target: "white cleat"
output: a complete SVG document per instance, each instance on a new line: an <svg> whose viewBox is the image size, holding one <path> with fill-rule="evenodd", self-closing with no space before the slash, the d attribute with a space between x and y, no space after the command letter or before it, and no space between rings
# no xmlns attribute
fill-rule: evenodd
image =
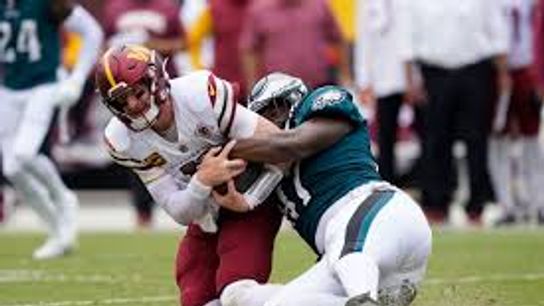
<svg viewBox="0 0 544 306"><path fill-rule="evenodd" d="M368 293L364 293L353 297L348 300L345 305L346 306L375 306L379 305L377 301L371 298Z"/></svg>
<svg viewBox="0 0 544 306"><path fill-rule="evenodd" d="M459 204L452 204L449 208L449 214L448 212L449 217L448 219L449 223L453 228L460 229L464 229L469 227L469 223L470 223L467 215L463 207Z"/></svg>
<svg viewBox="0 0 544 306"><path fill-rule="evenodd" d="M32 258L36 260L44 260L56 258L64 256L70 253L72 249L71 245L69 246L62 243L56 238L50 237L52 238L47 239L45 243L34 251Z"/></svg>
<svg viewBox="0 0 544 306"><path fill-rule="evenodd" d="M506 217L506 213L504 209L498 203L494 203L490 202L486 203L483 210L481 220L482 218L482 225L486 228L490 228L495 226L499 224L500 220Z"/></svg>

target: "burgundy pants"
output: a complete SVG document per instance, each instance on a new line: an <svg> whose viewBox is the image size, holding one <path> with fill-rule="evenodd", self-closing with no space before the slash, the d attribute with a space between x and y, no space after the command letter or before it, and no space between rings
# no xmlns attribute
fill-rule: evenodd
<svg viewBox="0 0 544 306"><path fill-rule="evenodd" d="M266 283L271 272L274 241L281 223L281 214L274 205L264 204L253 211L248 213L242 214L225 211L221 211L218 221L219 231L213 234L202 232L198 225L190 225L186 234L180 242L176 262L176 279L180 292L180 301L183 306L201 306L214 299L218 298L224 287L235 281L243 279L253 279L260 283Z"/></svg>

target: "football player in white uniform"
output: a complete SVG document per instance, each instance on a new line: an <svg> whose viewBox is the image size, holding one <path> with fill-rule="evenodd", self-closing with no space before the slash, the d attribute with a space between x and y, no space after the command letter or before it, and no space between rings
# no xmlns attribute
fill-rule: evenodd
<svg viewBox="0 0 544 306"><path fill-rule="evenodd" d="M5 175L24 199L47 225L49 232L48 238L44 244L33 252L34 259L45 259L60 256L71 250L76 242L78 201L76 195L67 189L54 165L46 155L39 153L50 126L55 110L59 106L67 107L78 101L82 91L84 82L91 70L98 56L103 37L103 33L95 19L82 7L74 4L69 0L37 0L33 1L0 1L0 61L3 78L0 88L0 138L2 147L3 169ZM80 34L83 42L76 65L65 79L59 79L58 74L61 63L61 47L60 36L61 28Z"/></svg>
<svg viewBox="0 0 544 306"><path fill-rule="evenodd" d="M416 295L418 285L423 278L431 249L432 233L420 206L404 192L382 180L371 152L367 122L357 109L352 96L347 90L337 86L326 86L310 91L300 79L279 73L266 76L253 87L248 108L270 115L273 121L287 129L263 136L238 141L230 156L255 161L293 163L278 187L277 193L285 215L299 234L321 259L314 266L287 284L270 300L262 302L261 291L269 285L259 285L252 281L239 281L228 286L221 298L223 306L295 306L301 305L324 306L369 306L373 305L404 306L411 304ZM221 205L237 211L246 210L242 197L237 195L233 185L229 182L229 194L214 196Z"/></svg>
<svg viewBox="0 0 544 306"><path fill-rule="evenodd" d="M105 140L114 161L133 170L142 180L158 205L180 224L190 226L180 246L177 264L177 281L181 291L181 301L184 306L218 305L218 297L224 287L234 281L247 278L266 283L270 272L273 241L279 227L281 216L272 205L263 205L253 209L274 190L265 186L275 186L282 176L281 172L273 167L261 174L257 180L257 188L250 188L244 197L251 203L251 215L245 216L222 214L210 196L212 188L230 180L244 171L246 164L243 160L228 160L227 156L234 142L230 142L221 152L220 147L231 139L244 138L279 129L273 124L235 102L237 93L236 86L205 71L196 72L170 81L165 70L165 63L156 52L140 46L131 45L110 48L98 63L96 74L96 83L106 105L114 115L105 130Z"/></svg>

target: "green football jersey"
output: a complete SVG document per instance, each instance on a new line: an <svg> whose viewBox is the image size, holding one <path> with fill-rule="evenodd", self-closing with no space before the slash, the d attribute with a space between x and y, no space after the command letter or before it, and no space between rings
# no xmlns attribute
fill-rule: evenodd
<svg viewBox="0 0 544 306"><path fill-rule="evenodd" d="M3 85L11 89L27 89L40 84L56 81L57 76L57 69L60 63L60 43L59 24L53 21L51 15L51 0L0 0L0 59L3 71Z"/></svg>
<svg viewBox="0 0 544 306"><path fill-rule="evenodd" d="M353 96L347 91L337 86L326 86L312 92L296 106L289 120L289 127L293 128L314 117L343 118L350 121L354 127L352 131L332 146L293 165L288 175L282 180L278 192L285 214L290 220L301 237L316 250L314 239L319 221L326 210L342 197L355 188L371 181L381 180L378 172L377 165L371 152L369 135L366 121L361 115L353 101Z"/></svg>

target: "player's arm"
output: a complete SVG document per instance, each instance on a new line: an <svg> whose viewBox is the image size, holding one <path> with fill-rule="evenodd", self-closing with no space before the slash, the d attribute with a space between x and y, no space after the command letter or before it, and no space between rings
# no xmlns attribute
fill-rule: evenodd
<svg viewBox="0 0 544 306"><path fill-rule="evenodd" d="M108 151L114 162L135 172L145 185L156 203L160 206L178 223L185 225L203 217L207 212L207 201L210 196L212 187L228 181L245 170L245 163L241 160L228 160L228 154L235 142L230 143L222 150L218 148L213 148L203 157L196 173L192 177L187 185L183 186L177 182L166 170L166 161L161 157L152 155L144 160L132 158L130 154L126 153L130 145L130 138L123 136L123 130L116 130L114 124L110 123L106 129L105 142Z"/></svg>
<svg viewBox="0 0 544 306"><path fill-rule="evenodd" d="M82 46L78 56L78 60L71 73L71 78L78 78L78 80L85 80L91 71L99 55L104 38L104 34L99 24L91 14L80 5L74 5L69 14L64 20L63 25L68 31L78 33L82 39Z"/></svg>
<svg viewBox="0 0 544 306"><path fill-rule="evenodd" d="M237 90L235 85L227 81L216 77L211 73L208 78L208 94L219 129L224 134L226 138L239 140L245 138L261 135L267 135L281 130L271 122L258 114L249 110L242 105L236 103ZM219 198L230 198L228 202L233 203L238 203L237 207L225 207L237 211L246 211L251 210L262 203L272 192L283 177L283 168L273 165L264 165L264 170L250 187L242 194L236 192L233 182L230 183L228 192L226 196L222 196L218 194L214 196L218 203L227 202Z"/></svg>
<svg viewBox="0 0 544 306"><path fill-rule="evenodd" d="M260 135L255 135L251 138L238 140L230 155L233 158L241 158L250 161L271 163L275 164L280 163L288 163L303 159L316 153L334 144L353 129L352 123L348 120L340 118L332 118L314 117L294 129L286 130L279 130L268 134Z"/></svg>
<svg viewBox="0 0 544 306"><path fill-rule="evenodd" d="M242 172L246 164L240 161L231 161L227 160L228 150L220 153L218 148L207 153L199 167L198 171L194 174L187 185L182 187L160 166L148 168L134 165L130 165L127 159L120 159L119 155L110 154L117 163L131 168L143 182L156 203L161 207L179 224L186 225L201 218L208 212L207 207L207 202L211 194L212 187L228 180ZM226 169L221 169L223 164Z"/></svg>
<svg viewBox="0 0 544 306"><path fill-rule="evenodd" d="M73 4L71 0L55 0L51 2L51 18L63 26L68 31L78 34L82 39L82 47L77 57L77 61L68 77L60 83L56 95L57 99L56 103L69 106L76 102L80 97L83 90L83 86L97 59L104 39L104 35L100 26L93 16L81 6Z"/></svg>

